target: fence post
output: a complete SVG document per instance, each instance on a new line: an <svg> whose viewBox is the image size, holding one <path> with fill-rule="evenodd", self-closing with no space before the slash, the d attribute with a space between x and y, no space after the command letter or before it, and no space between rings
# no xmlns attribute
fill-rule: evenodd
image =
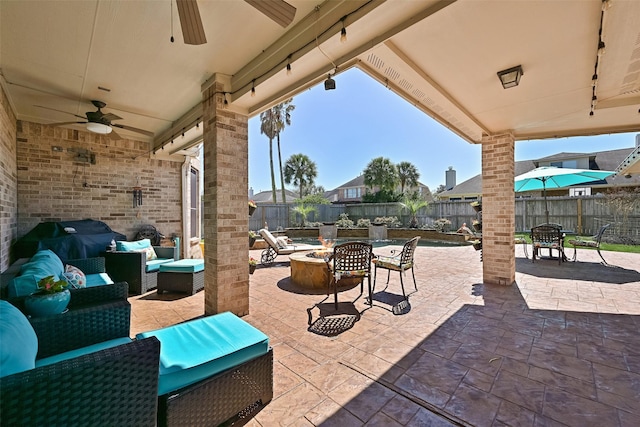
<svg viewBox="0 0 640 427"><path fill-rule="evenodd" d="M582 233L582 198L578 198L577 201L577 234L581 235Z"/></svg>

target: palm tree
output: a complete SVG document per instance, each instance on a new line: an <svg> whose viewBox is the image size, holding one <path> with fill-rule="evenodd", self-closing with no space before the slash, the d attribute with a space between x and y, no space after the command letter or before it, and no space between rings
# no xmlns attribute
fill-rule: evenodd
<svg viewBox="0 0 640 427"><path fill-rule="evenodd" d="M272 189L272 199L275 204L277 200L276 195L276 186L274 169L273 152L273 140L277 133L276 130L274 114L273 108L260 113L261 126L260 129L261 134L265 134L269 139L269 146L270 168L271 179Z"/></svg>
<svg viewBox="0 0 640 427"><path fill-rule="evenodd" d="M294 154L286 162L284 170L284 178L286 183L289 184L293 183L294 185L299 186L299 192L301 200L308 192L304 190L310 188L314 183L315 179L317 176L317 168L315 163L307 156L303 154Z"/></svg>
<svg viewBox="0 0 640 427"><path fill-rule="evenodd" d="M411 217L410 224L410 228L417 228L417 212L423 207L428 206L428 202L422 199L411 199L406 197L401 204L404 208L408 210Z"/></svg>
<svg viewBox="0 0 640 427"><path fill-rule="evenodd" d="M383 157L379 157L373 159L367 166L363 172L364 176L364 184L372 189L377 186L381 190L385 190L393 192L396 187L398 180L398 172L394 164L388 159Z"/></svg>
<svg viewBox="0 0 640 427"><path fill-rule="evenodd" d="M401 162L397 165L398 177L400 181L401 189L401 193L404 194L405 186L412 187L416 187L418 184L418 180L420 175L415 165L409 162L405 161Z"/></svg>
<svg viewBox="0 0 640 427"><path fill-rule="evenodd" d="M286 197L284 183L283 169L281 156L280 133L284 130L286 126L291 125L291 112L295 109L295 105L291 104L292 99L288 99L288 100L273 107L276 133L278 153L279 169L280 173L282 197L282 202L286 204Z"/></svg>

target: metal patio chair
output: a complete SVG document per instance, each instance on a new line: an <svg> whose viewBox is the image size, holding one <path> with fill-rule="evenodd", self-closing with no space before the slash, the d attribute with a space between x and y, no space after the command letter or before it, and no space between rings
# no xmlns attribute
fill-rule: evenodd
<svg viewBox="0 0 640 427"><path fill-rule="evenodd" d="M600 249L601 240L604 233L610 226L612 224L607 224L602 226L594 236L592 236L592 240L572 239L568 242L573 246L574 250L572 261L576 262L577 258L577 247L595 248L598 254L602 260L605 265L609 265L608 264L601 254Z"/></svg>
<svg viewBox="0 0 640 427"><path fill-rule="evenodd" d="M407 300L408 298L405 291L402 274L411 269L415 289L417 292L417 286L414 273L414 255L420 236L416 236L405 243L401 251L391 250L391 256L378 256L372 261L375 265L374 274L374 280L373 291L375 291L376 282L378 269L384 269L388 271L387 284L388 285L391 271L397 271L400 275L400 281L404 298Z"/></svg>

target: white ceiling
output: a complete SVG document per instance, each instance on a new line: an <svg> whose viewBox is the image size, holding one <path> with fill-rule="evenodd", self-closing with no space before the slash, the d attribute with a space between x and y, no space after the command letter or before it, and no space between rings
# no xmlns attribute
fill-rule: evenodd
<svg viewBox="0 0 640 427"><path fill-rule="evenodd" d="M119 136L152 141L156 147L187 130L199 116L202 90L214 76L227 82L229 108L251 116L326 79L327 74L357 66L468 141L479 144L484 136L510 131L518 140L640 131L640 0L612 0L604 15L603 38L607 49L600 59L596 92L598 100L593 116L589 116L602 4L600 0L563 1L499 0L365 0L327 1L289 0L298 9L293 23L284 29L242 0L197 0L208 42L199 46L184 45L175 5L173 1L173 33L176 41L171 44L171 0L108 1L104 0L62 1L0 0L0 79L19 119L42 123L69 122L95 109L89 101L96 98L107 103L105 110L123 118L118 123L154 132L153 138L117 128ZM519 64L525 70L519 86L504 90L495 73ZM348 34L346 43L339 42L343 17ZM190 136L175 141L186 144L201 132L201 127ZM288 61L293 68L290 76L284 70ZM252 84L257 90L251 97Z"/></svg>

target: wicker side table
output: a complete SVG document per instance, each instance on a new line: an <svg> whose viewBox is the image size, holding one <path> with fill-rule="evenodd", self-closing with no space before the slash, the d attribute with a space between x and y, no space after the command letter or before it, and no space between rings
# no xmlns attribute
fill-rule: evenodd
<svg viewBox="0 0 640 427"><path fill-rule="evenodd" d="M204 259L184 259L178 261L162 264L160 267L157 278L157 293L161 294L166 291L183 292L192 295L204 288Z"/></svg>

